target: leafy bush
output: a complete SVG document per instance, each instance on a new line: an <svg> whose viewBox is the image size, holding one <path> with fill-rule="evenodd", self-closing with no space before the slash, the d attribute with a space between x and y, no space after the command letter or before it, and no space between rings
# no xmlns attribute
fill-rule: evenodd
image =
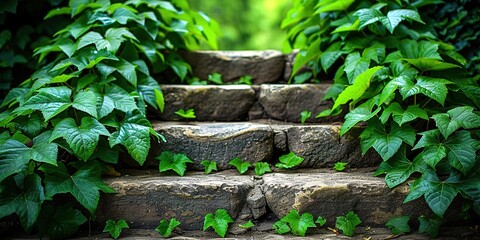
<svg viewBox="0 0 480 240"><path fill-rule="evenodd" d="M158 83L152 76L169 68L183 79L190 68L178 55L177 50L197 47L200 41L213 44L216 37L209 27L210 21L206 16L190 10L185 0L160 1L132 0L127 1L89 0L71 0L68 5L51 10L45 18L55 20L64 17L70 19L66 26L58 31L49 43L36 49L35 53L41 65L35 73L18 87L11 90L1 105L0 128L0 219L15 213L26 232L33 229L45 206L49 206L49 212L57 212L62 207L53 207L52 202L66 197L77 199L78 207L83 206L91 216L95 214L101 191L109 193L114 191L101 180L102 166L117 163L119 152L125 150L141 165L145 162L152 138L159 142L163 137L155 132L146 116L147 108L163 108L162 95ZM71 209L58 217L62 219L74 219L77 227L84 222L81 211ZM69 225L69 232L58 233L65 230L59 227L49 228L46 234L54 238L58 236L67 237L79 229Z"/></svg>
<svg viewBox="0 0 480 240"><path fill-rule="evenodd" d="M420 0L414 1L388 1L346 0L342 1L324 0L298 0L283 22L283 27L287 30L292 47L301 48L293 66L293 75L306 63L313 63L313 74L325 73L335 80L325 98L334 100L333 108L321 113L316 117L340 114L342 105L349 104L349 111L340 132L341 136L360 122L366 122L367 126L360 135L362 153L374 148L384 160L374 175L385 175L387 185L392 188L402 184L415 173L416 179L410 186L410 193L404 201L408 202L423 196L434 213L442 217L452 201L457 195L462 197L468 209L475 209L478 215L480 207L479 137L480 117L476 111L480 108L480 88L476 79L470 78L464 67L466 60L452 45L442 42L421 14L424 7L428 8L437 1Z"/></svg>

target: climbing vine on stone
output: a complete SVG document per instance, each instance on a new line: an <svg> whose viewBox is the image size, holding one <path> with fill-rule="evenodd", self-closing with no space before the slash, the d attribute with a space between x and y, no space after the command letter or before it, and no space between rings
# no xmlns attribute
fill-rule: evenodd
<svg viewBox="0 0 480 240"><path fill-rule="evenodd" d="M326 97L334 101L333 108L317 114L317 117L336 115L349 108L339 135L343 135L362 121L368 124L360 135L362 154L373 148L384 159L374 175L385 175L386 184L392 188L402 184L415 173L421 174L410 186L410 193L404 201L409 202L422 196L434 213L441 218L455 197L461 196L470 211L480 214L479 132L480 124L479 108L480 88L478 84L479 76L473 77L464 68L466 61L450 44L442 42L435 31L428 25L430 16L422 15L424 7L428 7L436 1L379 1L375 3L364 0L340 1L319 0L297 0L281 25L287 30L291 46L300 49L294 64L292 76L308 63L315 75L323 72L335 80Z"/></svg>

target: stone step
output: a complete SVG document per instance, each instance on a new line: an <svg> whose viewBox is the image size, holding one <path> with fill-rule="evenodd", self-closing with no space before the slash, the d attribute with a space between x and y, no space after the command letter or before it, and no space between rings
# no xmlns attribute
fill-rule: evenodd
<svg viewBox="0 0 480 240"><path fill-rule="evenodd" d="M232 159L238 157L245 161L252 163L263 161L273 163L278 162L278 157L289 152L293 152L305 159L299 167L304 168L330 168L337 162L347 162L350 168L372 167L377 166L381 160L373 150L362 156L358 139L349 135L339 137L340 126L328 124L296 124L273 121L259 121L255 122L153 122L154 129L168 139L166 143L155 143L144 166L149 167L158 166L159 161L154 159L164 151L169 151L185 154L195 162L190 165L190 169L202 170L201 161L206 160L216 161L219 171L233 167L227 164ZM130 160L126 160L127 167L139 166Z"/></svg>
<svg viewBox="0 0 480 240"><path fill-rule="evenodd" d="M180 109L195 109L196 121L227 121L263 119L273 119L290 122L300 122L300 113L303 111L310 111L314 115L306 121L309 122L330 122L340 119L339 117L335 118L313 118L316 114L332 106L332 102L322 100L331 84L326 83L322 84L297 84L287 85L283 84L241 85L208 85L204 86L184 85L161 85L165 101L165 108L163 113L157 112L158 119L165 121L175 121L183 119L174 113Z"/></svg>
<svg viewBox="0 0 480 240"><path fill-rule="evenodd" d="M204 216L221 208L226 209L237 222L231 225L230 231L237 234L243 231L236 226L249 220L256 220L258 228L270 229L275 220L282 217L292 209L296 209L300 212L308 212L315 216L324 216L327 220L327 226L334 227L336 216L345 215L349 210L357 213L362 221L362 227L381 227L393 216L409 215L415 220L420 214L431 215L430 209L420 199L407 204L401 203L407 193L407 185L392 190L387 187L382 178L372 177L372 172L356 172L342 173L327 171L297 170L278 172L259 176L240 175L235 171L223 171L208 175L198 172L188 172L186 176L161 175L145 172L140 175L133 173L120 177L106 179L107 184L114 188L118 193L102 196L95 221L101 226L108 219L124 219L129 222L130 228L155 228L161 219L169 219L174 217L180 221L182 230L202 230ZM261 223L267 215L274 215L272 221Z"/></svg>

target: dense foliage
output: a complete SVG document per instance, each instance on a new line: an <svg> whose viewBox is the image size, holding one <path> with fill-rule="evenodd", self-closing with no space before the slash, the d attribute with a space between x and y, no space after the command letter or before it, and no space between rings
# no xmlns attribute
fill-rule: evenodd
<svg viewBox="0 0 480 240"><path fill-rule="evenodd" d="M374 175L385 175L386 184L392 188L404 183L412 176L416 180L410 184L410 193L404 201L408 202L423 197L434 213L441 218L456 196L463 198L463 211L480 213L480 140L480 117L477 112L480 107L480 88L476 77L471 77L472 73L465 70L466 60L452 45L442 41L450 30L442 26L452 22L434 22L425 10L442 1L415 0L378 1L356 0L297 0L283 22L283 26L287 31L291 45L300 49L293 68L294 73L307 63L312 65L314 74L325 73L334 79L334 83L325 98L335 100L332 109L319 113L317 118L342 112L341 106L348 104L349 110L341 130L341 136L358 124L364 122L368 123L360 136L363 154L372 147L384 160ZM478 15L473 15L471 20L462 15L462 19L454 19L469 23L478 21ZM453 37L450 42L458 44L463 42ZM442 27L447 33L437 33Z"/></svg>
<svg viewBox="0 0 480 240"><path fill-rule="evenodd" d="M114 191L101 180L102 169L118 162L119 152L126 150L140 165L146 160L151 140L160 141L163 137L155 132L146 116L147 108L163 110L163 98L158 83L152 76L170 68L181 80L188 74L189 66L179 57L178 50L198 48L202 41L216 47L216 34L210 27L212 22L207 16L191 10L186 0L156 1L138 0L120 1L98 0L71 0L68 4L58 1L59 6L48 13L44 19L68 19L65 26L57 31L48 43L37 48L34 53L39 63L37 71L20 85L10 91L1 105L0 122L0 219L15 214L26 231L37 229L41 235L47 235L54 239L67 237L77 231L79 226L95 214L101 191L107 193ZM66 199L75 199L78 204L60 204Z"/></svg>

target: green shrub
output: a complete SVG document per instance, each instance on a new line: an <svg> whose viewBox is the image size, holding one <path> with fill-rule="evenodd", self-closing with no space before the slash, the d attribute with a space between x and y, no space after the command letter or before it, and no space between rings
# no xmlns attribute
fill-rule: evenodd
<svg viewBox="0 0 480 240"><path fill-rule="evenodd" d="M452 45L442 42L430 24L425 24L423 9L430 8L435 1L420 0L414 1L385 1L347 0L340 1L328 0L298 0L283 22L283 26L287 31L291 46L300 49L293 66L293 74L306 64L311 64L314 74L325 73L333 78L334 82L325 98L334 100L333 108L317 115L321 117L340 113L342 105L349 104L349 111L340 132L341 136L360 122L366 122L367 126L360 135L362 152L366 153L371 147L384 159L374 175L385 175L387 185L392 188L404 183L415 173L416 179L410 186L410 193L404 202L423 197L435 214L442 217L454 198L460 195L469 210L478 210L480 205L479 138L480 117L477 112L480 107L480 88L476 79L472 79L464 67L467 61Z"/></svg>
<svg viewBox="0 0 480 240"><path fill-rule="evenodd" d="M52 217L43 210L43 206L49 206L49 212L59 212L51 203L68 194L87 210L82 212L94 215L99 201L99 191L110 193L114 191L101 180L102 166L117 163L119 152L126 150L141 166L149 153L151 138L159 142L163 137L155 132L146 116L147 108L163 108L162 95L158 83L151 75L170 69L183 79L189 70L189 66L179 57L178 50L196 48L201 40L215 46L215 35L206 16L190 10L185 0L160 1L132 0L127 1L91 0L71 0L68 5L62 5L49 12L45 19L69 18L69 22L55 34L49 44L36 48L35 55L41 64L36 72L18 87L11 90L1 105L0 124L0 219L15 213L26 231L32 230L43 216ZM54 238L64 238L74 233L85 220L81 212L70 207L67 212L58 215L59 224L71 219L69 227L41 227L40 232Z"/></svg>

